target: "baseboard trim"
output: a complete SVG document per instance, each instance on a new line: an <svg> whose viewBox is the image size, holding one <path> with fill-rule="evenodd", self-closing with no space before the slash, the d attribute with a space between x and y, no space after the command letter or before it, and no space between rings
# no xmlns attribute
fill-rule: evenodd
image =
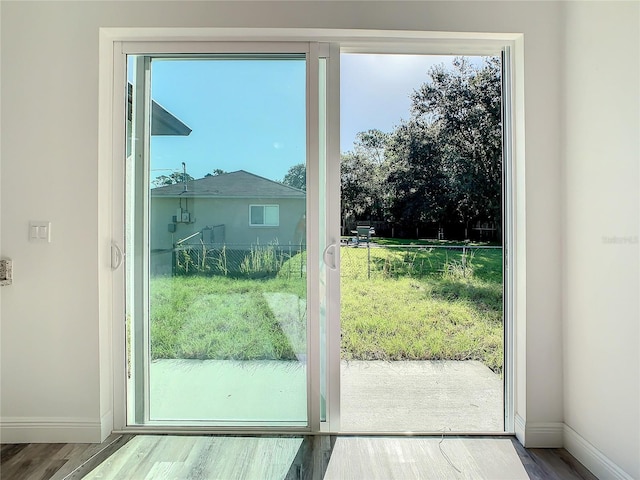
<svg viewBox="0 0 640 480"><path fill-rule="evenodd" d="M88 418L72 418L62 417L58 418L30 417L5 417L0 419L0 443L101 443L102 429L101 421Z"/></svg>
<svg viewBox="0 0 640 480"><path fill-rule="evenodd" d="M113 423L113 410L110 410L102 416L100 422L101 427L100 438L101 442L105 440L113 431L114 427Z"/></svg>
<svg viewBox="0 0 640 480"><path fill-rule="evenodd" d="M564 440L564 448L597 477L605 479L628 480L633 480L633 478L619 467L605 455L569 426L564 424L563 434Z"/></svg>
<svg viewBox="0 0 640 480"><path fill-rule="evenodd" d="M564 440L563 434L564 430L564 423L560 422L537 423L533 422L528 422L520 418L520 424L518 427L518 418L516 418L516 436L519 429L524 431L524 443L518 436L519 441L527 448L561 448Z"/></svg>

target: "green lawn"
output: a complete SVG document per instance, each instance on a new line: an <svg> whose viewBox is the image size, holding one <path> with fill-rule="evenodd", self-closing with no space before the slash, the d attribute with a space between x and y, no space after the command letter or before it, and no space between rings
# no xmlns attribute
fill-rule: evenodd
<svg viewBox="0 0 640 480"><path fill-rule="evenodd" d="M280 314L277 320L273 309L278 310L281 297L297 299L304 296L304 280L291 280L275 278L261 280L251 279L237 279L220 276L179 276L152 279L150 288L151 304L151 358L222 359L251 360L258 359L295 359L297 354L304 350L304 326L307 318L302 311L298 317L286 316L284 323ZM287 336L292 331L297 334ZM299 325L287 325L294 322Z"/></svg>
<svg viewBox="0 0 640 480"><path fill-rule="evenodd" d="M430 359L479 360L495 371L500 372L502 368L503 345L502 314L502 279L501 250L472 249L463 268L460 250L428 249L403 249L361 248L342 247L341 252L341 289L342 357L348 359L416 360ZM371 275L367 270L367 254L371 254Z"/></svg>
<svg viewBox="0 0 640 480"><path fill-rule="evenodd" d="M342 247L341 251L342 357L348 359L416 360L421 359L477 359L499 373L502 368L502 279L501 250L470 250L463 265L460 251L440 249L366 248ZM224 276L185 276L153 278L151 282L151 342L152 358L244 359L294 359L304 352L306 316L304 310L306 278L288 273L299 271L300 257L296 256L288 262L295 264L293 269L285 261L279 275L258 279L231 278ZM371 259L368 273L368 253Z"/></svg>

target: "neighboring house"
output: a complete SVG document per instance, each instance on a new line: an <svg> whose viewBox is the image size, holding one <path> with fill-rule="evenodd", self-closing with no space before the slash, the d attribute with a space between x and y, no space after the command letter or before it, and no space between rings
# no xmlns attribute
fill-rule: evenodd
<svg viewBox="0 0 640 480"><path fill-rule="evenodd" d="M305 230L306 195L303 191L245 171L239 171L206 177L188 182L159 187L151 189L151 226L150 236L152 252L165 251L192 235L198 234L184 243L199 244L201 239L204 243L235 249L250 249L252 245L275 243L282 245L300 245L306 243Z"/></svg>

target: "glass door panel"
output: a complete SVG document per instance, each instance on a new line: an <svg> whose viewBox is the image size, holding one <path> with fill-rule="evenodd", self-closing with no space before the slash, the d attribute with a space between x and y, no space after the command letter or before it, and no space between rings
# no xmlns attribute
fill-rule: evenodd
<svg viewBox="0 0 640 480"><path fill-rule="evenodd" d="M439 56L342 53L341 58L341 213L342 239L340 250L341 334L340 429L347 432L504 432L503 383L504 341L502 223L502 185L501 66L499 57L447 57Z"/></svg>
<svg viewBox="0 0 640 480"><path fill-rule="evenodd" d="M127 299L129 375L129 424L180 424L308 426L307 317L307 199L306 187L307 141L307 62L305 54L262 55L217 55L213 57L128 57L129 85L129 133L127 171Z"/></svg>

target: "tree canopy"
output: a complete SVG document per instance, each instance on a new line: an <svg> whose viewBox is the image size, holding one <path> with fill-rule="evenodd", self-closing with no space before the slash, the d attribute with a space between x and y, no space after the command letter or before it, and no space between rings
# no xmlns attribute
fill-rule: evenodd
<svg viewBox="0 0 640 480"><path fill-rule="evenodd" d="M216 168L210 173L205 174L205 178L208 177L215 176L227 173L229 173L222 169Z"/></svg>
<svg viewBox="0 0 640 480"><path fill-rule="evenodd" d="M282 181L283 184L287 185L300 190L306 191L306 168L305 164L301 163L292 166L287 172L284 177Z"/></svg>
<svg viewBox="0 0 640 480"><path fill-rule="evenodd" d="M157 187L181 183L185 181L192 181L195 179L187 173L186 175L182 172L175 171L169 175L161 175L157 177L151 182L154 187Z"/></svg>
<svg viewBox="0 0 640 480"><path fill-rule="evenodd" d="M456 58L451 66L439 65L429 70L426 81L412 93L410 117L388 133L372 130L358 134L352 150L342 155L341 180L343 225L352 225L358 220L373 220L406 230L422 225L459 223L467 227L476 222L488 222L499 226L501 217L502 136L501 113L501 67L499 57L485 58L481 66L472 64L464 58Z"/></svg>

